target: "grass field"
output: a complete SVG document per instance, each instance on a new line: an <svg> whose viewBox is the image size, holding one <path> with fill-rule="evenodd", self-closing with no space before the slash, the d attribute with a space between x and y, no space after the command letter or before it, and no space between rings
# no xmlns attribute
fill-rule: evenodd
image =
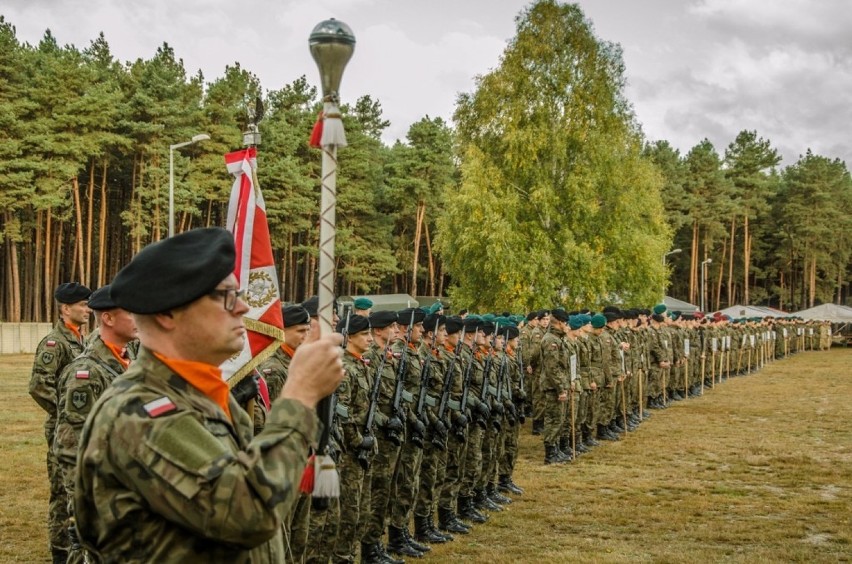
<svg viewBox="0 0 852 564"><path fill-rule="evenodd" d="M521 453L515 479L527 492L501 513L492 515L488 523L446 545L436 547L425 561L516 562L847 562L852 561L852 350L836 349L827 353L808 352L767 366L761 373L728 381L703 397L680 402L654 416L621 442L604 444L570 465L544 466L540 438L529 436L529 422L521 437ZM26 392L31 356L0 356L0 424L5 431L0 441L0 562L47 560L45 519L47 491L41 414Z"/></svg>

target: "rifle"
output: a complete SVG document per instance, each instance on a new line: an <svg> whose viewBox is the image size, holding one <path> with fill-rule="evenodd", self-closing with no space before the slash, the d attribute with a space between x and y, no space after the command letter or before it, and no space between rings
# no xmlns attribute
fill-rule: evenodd
<svg viewBox="0 0 852 564"><path fill-rule="evenodd" d="M492 423L496 431L500 432L502 423L502 418L504 414L504 408L502 403L503 389L508 366L508 357L506 353L508 337L508 328L507 328L503 346L503 354L497 374L497 388L494 419ZM514 418L511 413L507 417L509 425L514 425Z"/></svg>
<svg viewBox="0 0 852 564"><path fill-rule="evenodd" d="M470 388L471 370L473 362L473 348L471 351L471 356L465 369L463 380L463 389L459 412L464 419L458 418L458 420L454 422L455 426L455 431L458 437L463 440L464 436L464 427L461 423L467 424L466 411ZM473 345L476 346L476 339L480 328L477 327L474 334Z"/></svg>
<svg viewBox="0 0 852 564"><path fill-rule="evenodd" d="M453 360L445 376L441 397L437 413L436 430L436 434L446 446L447 430L450 426L450 422L446 421L446 414L448 406L450 393L452 386L452 381L457 360L458 360L466 331L466 327L462 326L461 336L455 348ZM443 433L437 427L439 421L443 426ZM433 437L433 444L435 440Z"/></svg>
<svg viewBox="0 0 852 564"><path fill-rule="evenodd" d="M399 421L401 427L405 417L401 407L401 402L404 389L408 345L411 335L414 319L414 310L412 310L410 322L407 328L405 339L397 370L392 408L393 410L393 417ZM388 439L396 446L402 445L403 437L398 430L388 428L386 432Z"/></svg>
<svg viewBox="0 0 852 564"><path fill-rule="evenodd" d="M519 412L518 417L519 422L523 425L525 422L525 409L526 395L525 378L526 368L524 364L522 352L523 346L519 343L517 350L517 360L520 372L519 389L521 393L521 397L518 398L517 408Z"/></svg>
<svg viewBox="0 0 852 564"><path fill-rule="evenodd" d="M376 373L374 379L370 394L370 403L368 409L367 416L363 432L363 436L374 436L373 427L378 404L378 399L380 388L382 373L386 360L387 352L390 344L389 340L382 351L381 359ZM357 458L360 464L366 469L369 467L368 449L360 449Z"/></svg>
<svg viewBox="0 0 852 564"><path fill-rule="evenodd" d="M487 400L489 377L493 363L493 353L497 332L500 324L496 324L494 332L490 341L483 377L482 390L480 396L480 406L478 407L477 422L481 428L486 429L488 421L490 417L490 411Z"/></svg>
<svg viewBox="0 0 852 564"><path fill-rule="evenodd" d="M421 369L421 379L417 407L416 405L415 416L416 420L420 422L423 426L417 426L413 429L411 438L413 443L423 445L426 428L429 424L428 418L425 412L427 393L431 376L431 365L434 354L429 346L429 354ZM433 344L438 332L439 318L436 318L435 327L433 333ZM440 445L442 448L443 444L441 441ZM435 446L440 446L436 443Z"/></svg>

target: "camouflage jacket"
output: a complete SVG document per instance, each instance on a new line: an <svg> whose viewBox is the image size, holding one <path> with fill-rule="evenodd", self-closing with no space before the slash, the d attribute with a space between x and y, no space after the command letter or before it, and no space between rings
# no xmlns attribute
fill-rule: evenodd
<svg viewBox="0 0 852 564"><path fill-rule="evenodd" d="M290 363L293 355L292 349L285 350L284 344L274 351L274 353L257 367L258 372L262 375L267 384L270 402L274 402L279 396L286 382Z"/></svg>
<svg viewBox="0 0 852 564"><path fill-rule="evenodd" d="M36 350L29 388L29 394L48 415L45 424L46 435L51 439L56 425L57 405L57 380L65 366L69 364L73 359L83 352L84 346L74 333L65 326L64 322L60 318L49 333L40 342Z"/></svg>
<svg viewBox="0 0 852 564"><path fill-rule="evenodd" d="M94 406L82 432L74 501L78 532L85 547L107 562L281 562L284 558L282 519L288 516L298 497L297 485L307 460L308 446L318 432L315 411L294 400L278 400L272 408L264 431L252 438L252 421L229 395L231 418L212 400L182 379L142 346L136 362L108 388Z"/></svg>
<svg viewBox="0 0 852 564"><path fill-rule="evenodd" d="M555 328L551 327L541 340L541 349L540 356L541 362L540 385L542 391L560 393L568 390L570 383L570 356L572 352L567 343L565 333Z"/></svg>
<svg viewBox="0 0 852 564"><path fill-rule="evenodd" d="M83 426L90 411L97 400L115 379L126 370L99 336L90 340L85 351L65 367L57 383L58 399L56 431L52 447L61 469L64 483L70 499L73 494L73 480L79 441Z"/></svg>

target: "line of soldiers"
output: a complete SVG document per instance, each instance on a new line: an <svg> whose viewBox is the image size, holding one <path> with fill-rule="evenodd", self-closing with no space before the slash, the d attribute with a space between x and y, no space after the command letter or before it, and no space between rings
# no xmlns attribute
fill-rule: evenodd
<svg viewBox="0 0 852 564"><path fill-rule="evenodd" d="M531 312L521 332L522 349L530 360L528 364L533 434L543 434L546 464L566 462L598 445L600 440L618 440L627 431L632 431L650 415L647 409L664 409L670 402L700 395L724 378L745 374L759 369L767 362L804 350L828 349L831 324L794 318L731 318L721 314L667 312L665 304L658 304L652 310L623 310L610 306L598 314L559 310Z"/></svg>
<svg viewBox="0 0 852 564"><path fill-rule="evenodd" d="M341 477L340 501L323 504L303 491L283 522L286 560L314 562L354 562L359 547L362 562L402 562L394 556L422 557L433 543L444 543L488 520L488 515L524 492L513 480L520 425L532 414L534 434L544 434L545 464L567 462L602 441L615 439L670 402L701 394L724 378L756 370L770 360L800 351L827 347L828 325L794 319L730 319L723 316L681 315L657 305L653 311L607 308L602 312L537 311L525 316L444 317L439 308L370 312L371 302L362 299L338 322L337 329L346 336L343 363L346 375L338 390L331 446ZM98 398L135 358L138 345L133 317L112 300L108 285L92 293L80 284L63 284L54 292L62 317L37 350L29 392L47 412L48 468L51 484L49 529L53 562L95 560L77 542L72 505L78 444L86 418ZM278 398L287 379L290 361L299 347L318 338L317 299L284 308L285 344L230 392L252 414L256 436L264 429L269 398ZM99 326L84 342L81 328L93 310Z"/></svg>

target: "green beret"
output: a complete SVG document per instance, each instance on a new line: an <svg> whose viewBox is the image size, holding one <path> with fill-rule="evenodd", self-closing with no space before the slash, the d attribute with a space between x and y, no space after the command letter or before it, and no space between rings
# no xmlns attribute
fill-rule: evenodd
<svg viewBox="0 0 852 564"><path fill-rule="evenodd" d="M430 306L429 311L429 313L434 314L443 309L443 304L439 301L437 301Z"/></svg>
<svg viewBox="0 0 852 564"><path fill-rule="evenodd" d="M379 329L387 327L398 321L398 314L394 311L379 311L377 312L372 312L369 316L370 326Z"/></svg>
<svg viewBox="0 0 852 564"><path fill-rule="evenodd" d="M592 327L596 329L603 328L607 323L607 319L602 313L598 313L591 317L591 323Z"/></svg>
<svg viewBox="0 0 852 564"><path fill-rule="evenodd" d="M370 325L368 318L359 314L353 314L340 318L336 327L336 332L341 333L347 331L349 335L353 335L369 329Z"/></svg>
<svg viewBox="0 0 852 564"><path fill-rule="evenodd" d="M208 294L220 284L235 269L235 251L233 234L224 229L215 227L194 229L149 245L140 251L116 276L111 285L110 294L117 306L130 312L140 314L155 314L188 304Z"/></svg>
<svg viewBox="0 0 852 564"><path fill-rule="evenodd" d="M653 311L654 314L662 315L667 309L666 305L662 303L661 303L654 306Z"/></svg>
<svg viewBox="0 0 852 564"><path fill-rule="evenodd" d="M74 282L75 283L64 283L59 285L55 290L54 297L57 302L64 304L73 304L78 302L87 300L93 292L90 289L78 283Z"/></svg>
<svg viewBox="0 0 852 564"><path fill-rule="evenodd" d="M90 294L88 301L88 307L93 310L98 311L104 311L116 308L117 306L110 296L110 284L103 286Z"/></svg>
<svg viewBox="0 0 852 564"><path fill-rule="evenodd" d="M373 307L373 302L367 298L360 297L362 298L356 298L353 303L354 308L360 310L365 310L369 309Z"/></svg>
<svg viewBox="0 0 852 564"><path fill-rule="evenodd" d="M584 324L582 321L582 315L571 315L568 320L569 326L571 330L577 330L581 328Z"/></svg>
<svg viewBox="0 0 852 564"><path fill-rule="evenodd" d="M282 313L285 328L300 325L310 324L310 315L306 308L299 304L291 305L282 307Z"/></svg>
<svg viewBox="0 0 852 564"><path fill-rule="evenodd" d="M493 314L491 313L487 313L481 316L481 317L483 321L490 322L494 322L496 318L497 317Z"/></svg>

